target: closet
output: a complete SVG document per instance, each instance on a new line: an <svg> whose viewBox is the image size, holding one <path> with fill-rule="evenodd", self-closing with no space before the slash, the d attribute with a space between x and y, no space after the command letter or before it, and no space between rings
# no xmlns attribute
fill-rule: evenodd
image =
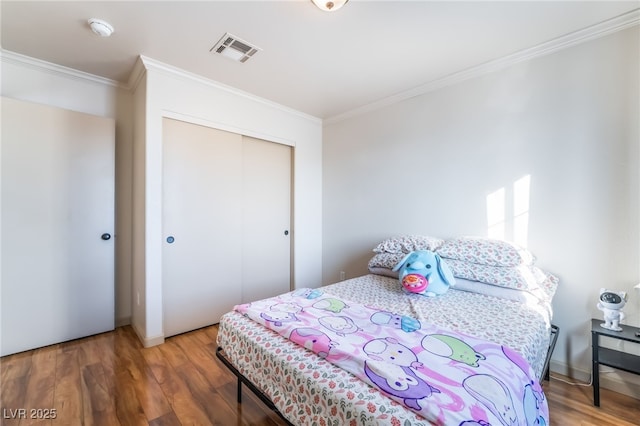
<svg viewBox="0 0 640 426"><path fill-rule="evenodd" d="M290 230L291 202L291 147L213 128L164 117L163 122L163 308L163 329L166 337L215 323L236 304L276 295L290 290L291 241Z"/></svg>
<svg viewBox="0 0 640 426"><path fill-rule="evenodd" d="M115 122L111 119L2 97L1 168L2 239L1 356L90 335L114 329L114 206Z"/></svg>

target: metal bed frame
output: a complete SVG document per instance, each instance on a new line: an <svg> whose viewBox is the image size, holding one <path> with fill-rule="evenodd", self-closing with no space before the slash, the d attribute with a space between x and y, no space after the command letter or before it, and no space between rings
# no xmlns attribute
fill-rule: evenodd
<svg viewBox="0 0 640 426"><path fill-rule="evenodd" d="M295 426L280 412L267 395L266 395L259 389L237 369L225 355L222 347L217 347L216 351L216 355L223 363L237 378L237 400L238 404L242 404L242 385L243 383L269 408L273 411L290 426Z"/></svg>

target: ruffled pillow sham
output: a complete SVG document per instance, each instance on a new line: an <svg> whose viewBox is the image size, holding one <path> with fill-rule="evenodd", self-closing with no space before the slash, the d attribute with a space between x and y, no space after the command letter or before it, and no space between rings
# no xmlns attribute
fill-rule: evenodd
<svg viewBox="0 0 640 426"><path fill-rule="evenodd" d="M398 271L391 270L403 259L406 254L404 253L377 253L372 257L368 263L368 268L371 273L390 277L394 278L398 278L399 274Z"/></svg>
<svg viewBox="0 0 640 426"><path fill-rule="evenodd" d="M381 242L372 250L377 253L391 253L395 254L402 253L406 254L418 250L427 250L434 251L444 243L444 240L435 237L418 235L406 235L402 236L392 237Z"/></svg>
<svg viewBox="0 0 640 426"><path fill-rule="evenodd" d="M531 252L513 243L501 240L479 237L460 237L444 241L435 251L445 258L469 262L482 265L509 267L516 267L522 265L532 265L536 259Z"/></svg>

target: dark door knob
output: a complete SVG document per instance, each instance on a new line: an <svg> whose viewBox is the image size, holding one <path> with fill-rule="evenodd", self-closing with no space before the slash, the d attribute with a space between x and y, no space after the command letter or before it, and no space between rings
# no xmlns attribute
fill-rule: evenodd
<svg viewBox="0 0 640 426"><path fill-rule="evenodd" d="M172 236L170 236L166 238L166 241L170 244L172 244L175 240L176 239Z"/></svg>
<svg viewBox="0 0 640 426"><path fill-rule="evenodd" d="M101 239L106 241L111 239L111 235L108 233L104 233L101 235Z"/></svg>
<svg viewBox="0 0 640 426"><path fill-rule="evenodd" d="M285 229L284 234L286 237L289 233L289 231L287 230L286 231Z"/></svg>

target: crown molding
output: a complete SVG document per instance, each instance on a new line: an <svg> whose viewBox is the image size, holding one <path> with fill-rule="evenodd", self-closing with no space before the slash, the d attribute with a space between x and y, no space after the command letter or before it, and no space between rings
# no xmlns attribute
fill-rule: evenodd
<svg viewBox="0 0 640 426"><path fill-rule="evenodd" d="M138 57L130 74L126 85L126 89L130 91L134 91L140 83L141 79L142 79L146 72L146 68L141 56Z"/></svg>
<svg viewBox="0 0 640 426"><path fill-rule="evenodd" d="M126 89L120 82L73 69L68 67L63 66L10 51L4 49L0 49L0 60L4 63L12 63L16 64L40 71L47 72L54 75L86 82Z"/></svg>
<svg viewBox="0 0 640 426"><path fill-rule="evenodd" d="M591 40L605 36L631 27L640 24L640 8L638 8L619 16L537 45L514 53L495 60L489 61L473 67L441 77L409 90L384 98L380 100L325 119L324 124L332 124L386 107L414 97L476 77L506 68L512 65L556 52L582 43Z"/></svg>
<svg viewBox="0 0 640 426"><path fill-rule="evenodd" d="M292 114L316 123L322 125L322 119L285 106L247 92L201 76L167 64L142 55L139 56L140 60L146 70L153 69L161 72L221 90L225 91L230 93L280 110L289 114Z"/></svg>

